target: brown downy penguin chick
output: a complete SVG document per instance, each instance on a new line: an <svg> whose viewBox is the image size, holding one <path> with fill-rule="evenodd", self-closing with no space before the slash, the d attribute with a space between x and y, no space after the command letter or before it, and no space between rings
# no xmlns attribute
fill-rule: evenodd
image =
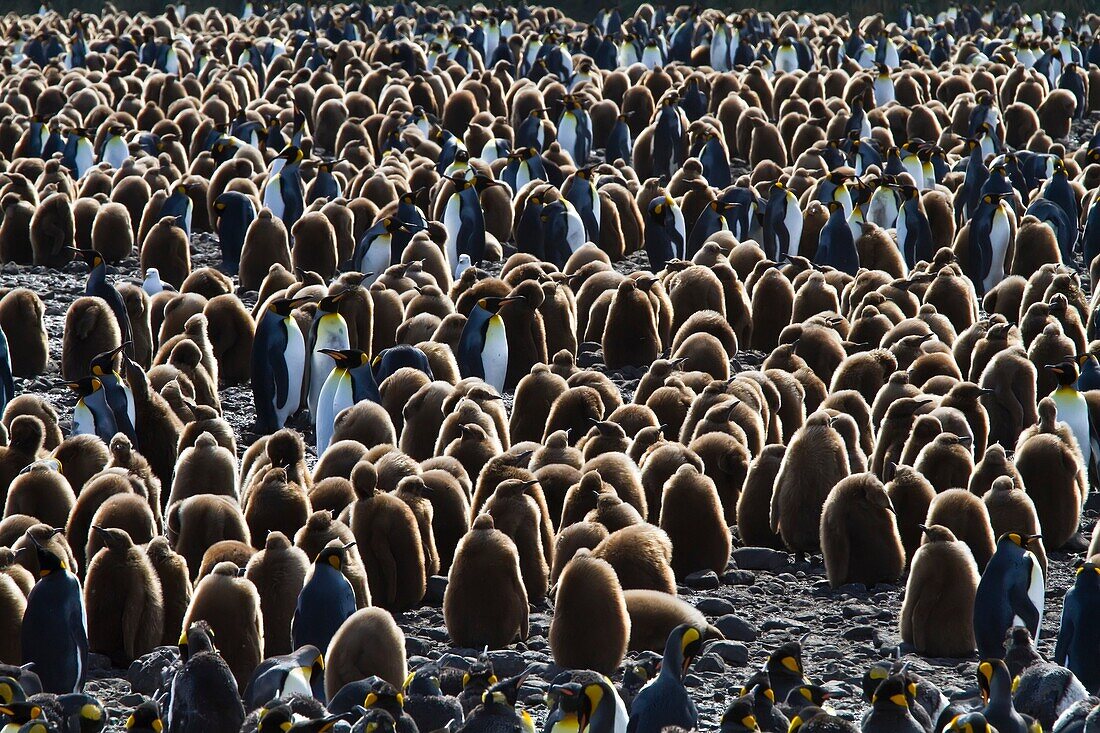
<svg viewBox="0 0 1100 733"><path fill-rule="evenodd" d="M928 509L936 494L932 486L923 475L908 465L899 464L894 467L893 477L885 488L895 513L898 532L905 550L905 556L910 559L920 545L923 535L920 527L924 522L928 514Z"/></svg>
<svg viewBox="0 0 1100 733"><path fill-rule="evenodd" d="M3 220L0 224L0 261L5 263L12 262L22 265L31 265L33 261L33 250L30 237L30 227L36 206L13 193L4 193L0 208L3 212Z"/></svg>
<svg viewBox="0 0 1100 733"><path fill-rule="evenodd" d="M21 565L17 563L17 557L14 551L5 546L0 546L0 573L10 579L26 598L35 584L35 578Z"/></svg>
<svg viewBox="0 0 1100 733"><path fill-rule="evenodd" d="M295 546L305 552L307 558L316 556L327 546L335 540L345 548L345 557L340 569L352 586L355 593L357 609L371 606L371 600L365 566L359 549L354 543L355 539L351 530L345 522L334 518L331 512L321 510L313 512L306 524L294 537Z"/></svg>
<svg viewBox="0 0 1100 733"><path fill-rule="evenodd" d="M1001 476L1007 476L1013 479L1014 484L1020 488L1024 487L1023 481L1012 459L1008 457L1003 446L995 442L987 448L983 457L976 466L967 489L981 498L989 491L994 481Z"/></svg>
<svg viewBox="0 0 1100 733"><path fill-rule="evenodd" d="M62 377L67 380L74 381L86 376L90 373L90 362L98 354L115 349L122 343L118 324L113 312L101 298L84 296L76 299L70 306L66 315L62 352Z"/></svg>
<svg viewBox="0 0 1100 733"><path fill-rule="evenodd" d="M401 407L402 427L399 446L404 453L415 460L422 461L433 456L435 439L439 433L446 415L443 408L444 404L451 395L453 386L439 380L422 385ZM334 449L331 445L326 455Z"/></svg>
<svg viewBox="0 0 1100 733"><path fill-rule="evenodd" d="M672 541L663 530L649 523L640 523L615 531L592 550L594 555L607 561L614 569L621 585L626 589L649 589L672 594L676 593L675 575L671 565L673 554Z"/></svg>
<svg viewBox="0 0 1100 733"><path fill-rule="evenodd" d="M529 605L519 566L519 555L515 544L507 534L495 528L492 515L480 514L475 519L470 531L458 544L448 578L443 605L444 618L451 641L458 646L496 649L505 647L517 639L526 640L528 633Z"/></svg>
<svg viewBox="0 0 1100 733"><path fill-rule="evenodd" d="M76 501L76 497L67 479L58 469L59 465L54 461L47 460L33 462L19 473L9 486L3 512L5 516L20 514L34 517L46 524L53 526L64 526Z"/></svg>
<svg viewBox="0 0 1100 733"><path fill-rule="evenodd" d="M38 459L43 450L44 430L42 421L34 415L25 414L15 417L11 422L9 428L9 441L7 447L0 447L0 485L5 501L8 489L22 470Z"/></svg>
<svg viewBox="0 0 1100 733"><path fill-rule="evenodd" d="M206 621L214 632L218 641L218 649L236 680L239 689L244 689L255 669L264 658L263 635L263 619L260 606L260 598L254 585L244 577L239 577L237 566L229 562L219 564L196 585L183 625L185 629L198 620Z"/></svg>
<svg viewBox="0 0 1100 733"><path fill-rule="evenodd" d="M135 544L146 545L157 533L155 521L147 499L139 494L126 493L109 497L98 509L93 517L91 526L123 530L128 533ZM91 530L85 548L84 556L89 560L104 546L102 534Z"/></svg>
<svg viewBox="0 0 1100 733"><path fill-rule="evenodd" d="M37 376L45 371L49 356L49 343L44 320L45 306L40 297L32 290L19 286L7 292L0 301L0 326L8 339L8 348L13 376L28 378Z"/></svg>
<svg viewBox="0 0 1100 733"><path fill-rule="evenodd" d="M771 529L770 516L773 488L787 448L780 444L766 446L761 453L750 463L738 501L736 511L739 536L744 546L783 549L783 543L778 534Z"/></svg>
<svg viewBox="0 0 1100 733"><path fill-rule="evenodd" d="M399 689L408 675L405 647L405 636L388 611L380 608L363 608L348 617L333 636L328 649L325 661L325 694L330 701L344 685L373 676L379 677Z"/></svg>
<svg viewBox="0 0 1100 733"><path fill-rule="evenodd" d="M615 422L607 421L595 421L586 435L577 443L582 452L583 459L587 461L605 453L614 452L624 453L629 449L630 442L623 427Z"/></svg>
<svg viewBox="0 0 1100 733"><path fill-rule="evenodd" d="M871 586L878 583L893 583L900 577L905 565L905 553L899 534L892 505L884 487L877 477L869 473L860 473L845 478L834 487L827 498L822 511L820 532L827 577L832 587L836 588L849 583L861 583Z"/></svg>
<svg viewBox="0 0 1100 733"><path fill-rule="evenodd" d="M398 483L395 496L407 504L415 516L423 550L423 560L426 576L439 575L440 565L440 560L436 547L433 530L434 511L432 502L426 497L430 489L420 476L409 476L404 478Z"/></svg>
<svg viewBox="0 0 1100 733"><path fill-rule="evenodd" d="M620 282L612 299L602 336L605 363L609 369L614 370L629 366L646 367L658 357L661 347L653 307L648 295L638 288L635 280L628 278Z"/></svg>
<svg viewBox="0 0 1100 733"><path fill-rule="evenodd" d="M780 333L791 321L795 292L790 282L780 269L770 265L754 284L752 290L752 320L753 326L750 347L769 352L778 345Z"/></svg>
<svg viewBox="0 0 1100 733"><path fill-rule="evenodd" d="M394 495L379 491L377 487L377 473L369 463L362 462L352 471L351 480L358 499L350 508L350 526L365 566L373 602L385 608L400 611L415 607L424 596L426 584L422 545L415 515L406 503Z"/></svg>
<svg viewBox="0 0 1100 733"><path fill-rule="evenodd" d="M596 507L586 515L585 522L596 522L607 528L609 532L614 532L625 527L643 523L645 521L633 506L624 502L616 495L612 493L601 493L597 498Z"/></svg>
<svg viewBox="0 0 1100 733"><path fill-rule="evenodd" d="M900 633L903 641L913 645L919 655L931 657L970 657L976 646L973 628L973 610L979 577L978 568L967 545L956 539L950 529L937 525L922 526L924 541L913 557L900 616Z"/></svg>
<svg viewBox="0 0 1100 733"><path fill-rule="evenodd" d="M659 525L668 535L673 545L672 567L679 579L697 571L712 570L717 573L723 572L728 564L731 548L731 537L714 482L693 465L684 465L664 484Z"/></svg>
<svg viewBox="0 0 1100 733"><path fill-rule="evenodd" d="M168 535L174 550L184 557L193 581L197 578L203 557L208 548L220 541L233 540L249 544L250 538L247 525L237 502L230 497L201 494L169 506L165 518Z"/></svg>
<svg viewBox="0 0 1100 733"><path fill-rule="evenodd" d="M8 665L20 665L23 661L21 637L23 619L26 607L26 596L12 576L6 573L0 572L0 621L6 631L0 638L0 663Z"/></svg>
<svg viewBox="0 0 1100 733"><path fill-rule="evenodd" d="M507 479L499 484L484 506L483 511L493 517L495 527L509 536L517 547L521 572L529 602L538 603L544 599L548 588L549 566L540 528L542 514L537 502L527 494L528 488L538 483L533 480Z"/></svg>
<svg viewBox="0 0 1100 733"><path fill-rule="evenodd" d="M183 427L181 422L172 411L165 399L151 388L146 374L140 366L124 356L124 375L134 395L136 422L137 448L148 461L153 471L161 482L162 489L170 490L180 437Z"/></svg>
<svg viewBox="0 0 1100 733"><path fill-rule="evenodd" d="M122 468L139 479L146 489L146 496L159 530L163 532L162 502L160 481L153 473L146 459L136 450L128 437L118 432L111 440L109 448L110 461L109 468ZM75 474L82 488L87 479L104 468L97 458L84 468L82 472ZM70 459L62 462L63 470L70 471L66 464L70 467L75 463L79 464L80 460L74 461ZM60 454L55 452L55 456L61 460ZM71 471L67 476L75 476ZM74 479L70 477L70 485Z"/></svg>
<svg viewBox="0 0 1100 733"><path fill-rule="evenodd" d="M161 587L164 613L163 633L159 646L170 645L175 643L192 596L193 590L186 563L183 557L175 553L170 546L167 537L160 536L154 538L145 549L146 553L157 576Z"/></svg>
<svg viewBox="0 0 1100 733"><path fill-rule="evenodd" d="M364 458L368 452L367 447L355 440L346 440L331 444L315 465L312 474L312 479L315 486L326 479L336 477L348 479L354 466Z"/></svg>
<svg viewBox="0 0 1100 733"><path fill-rule="evenodd" d="M994 480L990 490L981 498L987 509L994 536L1000 537L1007 533L1017 533L1027 537L1040 535L1041 529L1034 503L1025 491L1008 476L1000 476ZM1028 543L1028 549L1035 553L1045 576L1047 572L1047 558L1043 542L1040 537Z"/></svg>
<svg viewBox="0 0 1100 733"><path fill-rule="evenodd" d="M989 429L989 415L981 400L985 394L982 388L972 382L964 381L956 384L940 402L940 408L953 408L962 413L973 436L972 451L974 455L984 454L988 445Z"/></svg>
<svg viewBox="0 0 1100 733"><path fill-rule="evenodd" d="M107 655L115 666L126 666L135 659L150 652L161 643L163 635L164 605L160 580L144 551L134 543L127 532L121 529L93 526L93 532L100 535L104 548L93 557L88 565L84 586L89 651Z"/></svg>
<svg viewBox="0 0 1100 733"><path fill-rule="evenodd" d="M64 267L72 258L71 248L75 246L75 220L69 196L59 190L43 198L36 208L30 223L30 240L33 252L33 260L35 265L56 269Z"/></svg>
<svg viewBox="0 0 1100 733"><path fill-rule="evenodd" d="M831 425L831 418L826 412L815 412L807 421L791 441L777 475L771 503L770 526L783 539L784 545L794 552L815 552L820 549L819 532L821 510L831 488L850 473L846 446L840 435Z"/></svg>
<svg viewBox="0 0 1100 733"><path fill-rule="evenodd" d="M327 283L335 275L338 262L335 230L328 218L320 212L313 211L304 213L293 226L291 232L291 240L294 244L291 251L291 261L295 271L306 271L317 272Z"/></svg>
<svg viewBox="0 0 1100 733"><path fill-rule="evenodd" d="M983 570L995 550L995 539L987 510L981 499L963 489L950 489L938 494L930 504L925 525L937 524L949 528L957 539L965 543L970 549L979 571Z"/></svg>
<svg viewBox="0 0 1100 733"><path fill-rule="evenodd" d="M287 229L280 218L274 216L269 209L265 208L260 210L255 220L249 225L241 252L239 278L241 291L259 291L272 266L279 265L287 272L293 268Z"/></svg>
<svg viewBox="0 0 1100 733"><path fill-rule="evenodd" d="M593 549L609 536L609 532L605 526L594 521L582 521L565 528L555 536L553 561L551 565L551 572L550 581L552 586L556 584L565 566L577 551L582 548Z"/></svg>
<svg viewBox="0 0 1100 733"><path fill-rule="evenodd" d="M164 217L149 231L142 243L140 254L140 266L143 274L151 268L157 268L161 279L179 289L191 272L190 246L186 232L177 223L175 217Z"/></svg>
<svg viewBox="0 0 1100 733"><path fill-rule="evenodd" d="M232 563L239 568L244 568L252 557L256 554L257 550L247 543L236 540L224 540L213 544L204 553L199 569L197 581L209 575L219 563L226 562Z"/></svg>
<svg viewBox="0 0 1100 733"><path fill-rule="evenodd" d="M129 212L124 205L116 202L109 202L100 206L95 215L91 229L91 248L100 253L108 263L117 263L131 256L134 243L134 233L131 223Z"/></svg>
<svg viewBox="0 0 1100 733"><path fill-rule="evenodd" d="M293 651L291 628L299 594L305 582L310 566L309 558L302 550L292 545L287 536L281 532L274 531L267 535L264 547L248 561L245 577L254 584L259 596L261 613L264 620L264 652L267 657L288 654Z"/></svg>
<svg viewBox="0 0 1100 733"><path fill-rule="evenodd" d="M233 294L223 294L210 299L204 307L203 314L209 324L209 335L218 370L217 375L221 383L226 386L242 385L249 380L251 373L251 354L255 331L255 322L238 297Z"/></svg>
<svg viewBox="0 0 1100 733"><path fill-rule="evenodd" d="M982 402L989 414L990 429L989 440L1007 446L1015 446L1023 429L1038 422L1036 391L1037 372L1021 346L1012 346L993 357L982 372L978 381L980 388L993 391L983 396Z"/></svg>
<svg viewBox="0 0 1100 733"><path fill-rule="evenodd" d="M296 482L288 479L287 469L282 467L270 467L255 482L244 500L244 514L255 549L262 549L261 538L266 538L269 532L279 531L291 537L305 524L312 512L306 489Z"/></svg>
<svg viewBox="0 0 1100 733"><path fill-rule="evenodd" d="M457 477L444 469L430 469L421 473L420 477L427 489L426 497L432 506L431 525L431 533L435 543L439 561L439 568L435 574L445 574L450 566L458 543L469 529L470 506L465 490Z"/></svg>
<svg viewBox="0 0 1100 733"><path fill-rule="evenodd" d="M914 468L927 478L938 493L954 488L966 487L973 471L973 458L970 451L970 436L961 437L944 431L922 448L914 461Z"/></svg>
<svg viewBox="0 0 1100 733"><path fill-rule="evenodd" d="M624 594L630 621L630 633L629 650L635 652L647 651L662 652L672 630L681 625L690 625L699 630L702 640L720 640L725 638L721 631L708 623L704 615L688 603L672 595L650 590L625 590Z"/></svg>
<svg viewBox="0 0 1100 733"><path fill-rule="evenodd" d="M522 378L517 385L513 399L513 407L509 427L509 434L512 442L520 442L525 440L542 441L551 411L556 400L569 389L565 379L552 372L548 366L543 364L536 364L528 375Z"/></svg>
<svg viewBox="0 0 1100 733"><path fill-rule="evenodd" d="M1044 398L1039 406L1040 420L1033 432L1022 434L1014 456L1014 462L1029 496L1033 500L1042 530L1044 546L1054 549L1062 548L1077 531L1080 521L1082 486L1086 485L1080 452L1057 434L1057 408L1051 398Z"/></svg>
<svg viewBox="0 0 1100 733"><path fill-rule="evenodd" d="M231 452L218 444L216 438L209 433L204 432L195 440L195 445L182 451L176 466L175 477L171 494L168 500L169 505L199 493L223 495L237 498L238 494L236 462Z"/></svg>
<svg viewBox="0 0 1100 733"><path fill-rule="evenodd" d="M549 629L549 641L554 661L560 666L573 669L591 669L609 676L617 670L626 653L630 637L630 619L622 589L613 568L605 561L594 556L586 549L580 549L566 565L557 584L554 612Z"/></svg>

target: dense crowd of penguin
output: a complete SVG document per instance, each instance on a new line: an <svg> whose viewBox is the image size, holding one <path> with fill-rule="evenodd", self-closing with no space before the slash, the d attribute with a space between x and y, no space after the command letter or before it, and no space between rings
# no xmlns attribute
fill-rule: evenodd
<svg viewBox="0 0 1100 733"><path fill-rule="evenodd" d="M54 11L0 17L0 259L6 272L87 272L86 289L66 309L59 364L52 360L43 313L56 295L15 286L0 298L0 500L0 721L4 733L96 733L110 726L138 733L501 733L534 731L520 688L531 674L546 677L546 733L637 733L720 728L723 733L1079 733L1100 721L1100 536L1081 536L1082 514L1100 474L1098 305L1084 289L1100 271L1100 134L1082 121L1100 110L1100 17L1026 12L1017 5L866 17L643 6L575 22L554 8L333 5L262 8L248 1L237 15L170 5L153 13ZM904 584L899 654L866 670L862 719L838 716L799 641L785 641L728 688L721 720L702 720L684 675L722 632L676 593L695 578L726 573L735 544L821 557L830 586ZM421 605L439 575L446 632L454 649L495 650L529 638L531 609L553 607L547 637L554 663L499 679L487 653L459 668L430 662L409 670L401 614ZM121 668L167 646L175 650L159 691L120 721L84 689L92 653ZM902 654L970 659L982 704L949 699L905 663ZM1068 563L1081 552L1057 629L1043 626L1049 563ZM246 431L221 402L232 388L247 388L256 420ZM191 267L195 241L216 234L218 267ZM1052 660L1034 642L1056 636Z"/></svg>

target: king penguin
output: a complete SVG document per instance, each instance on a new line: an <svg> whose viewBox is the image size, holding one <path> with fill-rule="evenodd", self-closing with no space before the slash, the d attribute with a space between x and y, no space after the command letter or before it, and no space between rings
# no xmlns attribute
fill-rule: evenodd
<svg viewBox="0 0 1100 733"><path fill-rule="evenodd" d="M131 342L131 326L125 302L121 294L113 284L107 280L106 269L106 263L102 255L97 251L72 248L71 251L80 256L90 267L84 295L98 297L105 301L114 315L120 330L122 344L129 344L126 349L127 355L133 358L133 346Z"/></svg>
<svg viewBox="0 0 1100 733"><path fill-rule="evenodd" d="M762 243L765 255L770 261L781 262L784 256L796 256L798 252L804 222L803 215L797 198L791 190L780 181L775 181L763 213L763 239Z"/></svg>
<svg viewBox="0 0 1100 733"><path fill-rule="evenodd" d="M508 363L508 343L504 322L498 311L505 303L523 298L523 296L505 297L486 297L479 299L471 311L460 336L456 356L462 378L478 377L493 387L499 394L503 392Z"/></svg>
<svg viewBox="0 0 1100 733"><path fill-rule="evenodd" d="M1005 634L1014 626L1025 626L1037 640L1045 602L1045 588L1042 570L1035 555L1026 546L1040 537L1010 532L1001 536L994 554L986 566L978 586L975 599L974 628L979 655L984 658L1003 658Z"/></svg>
<svg viewBox="0 0 1100 733"><path fill-rule="evenodd" d="M356 247L352 259L352 269L364 274L363 287L369 288L388 267L401 262L401 253L395 246L398 233L411 231L404 223L395 218L387 217L381 219L365 232ZM448 232L448 243L451 237Z"/></svg>
<svg viewBox="0 0 1100 733"><path fill-rule="evenodd" d="M934 253L931 227L920 198L920 194L916 187L906 185L900 187L902 202L898 215L896 224L897 242L907 265L911 270L918 261L931 261Z"/></svg>
<svg viewBox="0 0 1100 733"><path fill-rule="evenodd" d="M279 171L269 176L263 195L263 206L271 210L275 216L282 220L288 232L301 216L304 210L304 196L300 168L303 157L302 149L292 145L285 148L276 159L285 162Z"/></svg>
<svg viewBox="0 0 1100 733"><path fill-rule="evenodd" d="M321 349L320 352L332 359L335 364L324 383L318 397L316 429L317 453L321 456L329 445L335 428L335 421L340 412L364 400L369 400L380 404L381 400L370 362L366 352L351 349L339 350Z"/></svg>
<svg viewBox="0 0 1100 733"><path fill-rule="evenodd" d="M193 202L188 194L188 185L179 182L171 188L171 193L163 203L160 212L161 219L168 216L175 217L177 225L190 237L192 230Z"/></svg>
<svg viewBox="0 0 1100 733"><path fill-rule="evenodd" d="M113 124L108 127L106 136L100 152L100 161L108 164L113 169L118 169L122 167L125 161L130 155L128 146L122 135L127 131L122 124Z"/></svg>
<svg viewBox="0 0 1100 733"><path fill-rule="evenodd" d="M292 312L295 307L311 299L307 297L290 299L280 298L271 302L257 325L252 351L252 389L256 411L256 430L261 434L269 434L285 426L287 419L295 413L300 406L306 355L304 338Z"/></svg>
<svg viewBox="0 0 1100 733"><path fill-rule="evenodd" d="M323 656L327 651L330 641L345 620L356 612L355 592L343 571L347 551L356 543L352 542L345 545L333 544L323 549L316 557L311 574L299 594L291 629L294 648L311 645L317 648Z"/></svg>
<svg viewBox="0 0 1100 733"><path fill-rule="evenodd" d="M974 284L978 296L982 297L1005 277L1007 264L1006 259L1011 236L1011 224L1007 205L1002 194L987 193L982 196L970 222L969 239L969 254L970 258L968 275Z"/></svg>
<svg viewBox="0 0 1100 733"><path fill-rule="evenodd" d="M446 251L449 267L456 269L461 255L468 255L472 262L479 263L485 258L485 224L484 213L474 181L458 177L449 179L455 189L448 199L444 210L443 221L447 236L446 241Z"/></svg>
<svg viewBox="0 0 1100 733"><path fill-rule="evenodd" d="M246 235L250 225L258 217L252 197L238 191L227 191L218 196L215 200L214 206L219 243L222 255L222 270L229 275L238 275L240 267L240 259Z"/></svg>
<svg viewBox="0 0 1100 733"><path fill-rule="evenodd" d="M827 203L830 213L829 219L820 231L817 250L813 260L815 264L829 266L853 276L858 272L859 260L852 231L845 216L843 203L837 199Z"/></svg>
<svg viewBox="0 0 1100 733"><path fill-rule="evenodd" d="M1100 458L1100 442L1092 422L1088 403L1078 387L1079 369L1077 362L1071 358L1060 363L1046 366L1047 370L1055 374L1059 385L1050 395L1057 408L1057 420L1066 423L1071 429L1078 443L1086 464L1085 468L1091 476L1096 474L1097 463Z"/></svg>
<svg viewBox="0 0 1100 733"><path fill-rule="evenodd" d="M79 395L73 409L71 434L76 435L96 435L106 443L119 431L114 415L107 402L107 395L100 380L96 377L89 376L81 379L62 383Z"/></svg>
<svg viewBox="0 0 1100 733"><path fill-rule="evenodd" d="M1074 585L1065 595L1053 662L1069 669L1089 691L1100 689L1100 655L1095 654L1100 645L1100 626L1095 622L1100 609L1100 565L1089 561L1078 561Z"/></svg>
<svg viewBox="0 0 1100 733"><path fill-rule="evenodd" d="M660 671L654 679L641 689L632 704L626 733L660 733L668 726L678 726L686 730L695 730L699 722L698 710L686 689L683 680L694 656L700 651L702 644L699 630L687 623L673 628L666 643Z"/></svg>
<svg viewBox="0 0 1100 733"><path fill-rule="evenodd" d="M592 130L591 120L587 111L583 109L578 99L572 95L566 95L563 99L565 107L558 122L557 139L562 149L568 153L577 167L581 167L585 165L591 153L592 147Z"/></svg>
<svg viewBox="0 0 1100 733"><path fill-rule="evenodd" d="M351 348L348 324L339 311L340 302L349 291L342 290L334 294L323 297L318 303L306 341L308 357L306 382L308 386L307 404L309 408L311 419L316 427L319 394L336 363L324 350L345 350Z"/></svg>
<svg viewBox="0 0 1100 733"><path fill-rule="evenodd" d="M39 564L39 578L28 597L22 625L21 636L24 663L34 663L34 669L41 681L43 691L59 695L82 691L87 674L88 643L87 624L80 582L68 567L66 559L52 546L43 547L32 537ZM64 530L58 529L54 534L59 534Z"/></svg>
<svg viewBox="0 0 1100 733"><path fill-rule="evenodd" d="M130 344L124 343L115 349L95 356L90 363L91 376L99 380L105 395L105 401L111 412L118 430L124 434L133 442L138 442L135 431L136 419L136 410L133 392L114 366L114 358Z"/></svg>

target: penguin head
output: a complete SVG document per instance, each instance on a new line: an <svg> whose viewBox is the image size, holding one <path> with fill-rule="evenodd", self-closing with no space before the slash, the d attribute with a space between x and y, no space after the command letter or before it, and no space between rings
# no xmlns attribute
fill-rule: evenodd
<svg viewBox="0 0 1100 733"><path fill-rule="evenodd" d="M93 377L100 377L117 372L115 364L115 358L126 348L133 344L130 340L113 349L97 355L90 361L90 371Z"/></svg>
<svg viewBox="0 0 1100 733"><path fill-rule="evenodd" d="M895 707L908 709L909 703L908 691L905 683L900 675L892 675L882 682L872 696L872 706L876 708L884 708Z"/></svg>
<svg viewBox="0 0 1100 733"><path fill-rule="evenodd" d="M1056 364L1045 365L1045 369L1050 373L1054 374L1060 386L1065 387L1070 387L1076 382L1079 376L1079 368L1077 362L1071 359L1068 359Z"/></svg>
<svg viewBox="0 0 1100 733"><path fill-rule="evenodd" d="M498 296L490 296L481 298L477 302L477 306L483 310L491 314L497 314L502 306L509 302L520 300L525 300L525 296L520 295L502 297Z"/></svg>
<svg viewBox="0 0 1100 733"><path fill-rule="evenodd" d="M319 553L315 559L315 565L327 565L337 570L342 572L346 559L347 551L357 544L353 541L342 545L337 542L335 542L327 546Z"/></svg>
<svg viewBox="0 0 1100 733"><path fill-rule="evenodd" d="M178 644L181 654L181 659L185 662L193 656L201 652L212 652L216 651L214 644L214 631L206 621L199 620L194 622L182 632Z"/></svg>
<svg viewBox="0 0 1100 733"><path fill-rule="evenodd" d="M310 296L304 296L293 298L280 298L276 299L269 304L268 309L273 313L284 318L289 317L294 309L300 305L315 300Z"/></svg>
<svg viewBox="0 0 1100 733"><path fill-rule="evenodd" d="M979 712L974 712L956 716L946 727L945 730L960 733L989 733L995 729L991 729L984 715Z"/></svg>
<svg viewBox="0 0 1100 733"><path fill-rule="evenodd" d="M359 724L356 725L357 729L361 726L363 733L394 733L395 729L395 722L393 716L384 710L377 708L373 708L368 710L364 710Z"/></svg>
<svg viewBox="0 0 1100 733"><path fill-rule="evenodd" d="M866 701L871 701L877 688L891 675L894 666L889 662L883 661L872 665L865 673L862 680L862 687Z"/></svg>
<svg viewBox="0 0 1100 733"><path fill-rule="evenodd" d="M756 731L760 729L754 714L754 699L750 696L744 695L737 698L726 708L721 718L721 725L723 729L730 727L734 729L741 728L751 731Z"/></svg>
<svg viewBox="0 0 1100 733"><path fill-rule="evenodd" d="M794 675L799 678L803 678L803 667L801 655L802 650L800 641L791 641L783 644L770 654L766 667L770 676L788 677Z"/></svg>
<svg viewBox="0 0 1100 733"><path fill-rule="evenodd" d="M804 725L820 715L828 715L825 710L815 706L808 706L801 709L798 714L791 718L787 733L797 733L801 728Z"/></svg>
<svg viewBox="0 0 1100 733"><path fill-rule="evenodd" d="M325 666L324 663L324 658L319 649L313 645L305 645L295 651L293 655L295 664L300 668L304 676L308 681L315 677L323 675ZM342 548L345 550L356 543L352 542Z"/></svg>
<svg viewBox="0 0 1100 733"><path fill-rule="evenodd" d="M285 733L290 730L294 722L294 713L290 706L277 700L273 700L274 705L262 707L259 711L259 720L257 726L258 733Z"/></svg>
<svg viewBox="0 0 1100 733"><path fill-rule="evenodd" d="M520 688L530 674L530 668L520 674L492 684L482 695L482 704L488 707L505 707L514 709L518 700Z"/></svg>
<svg viewBox="0 0 1100 733"><path fill-rule="evenodd" d="M1016 532L1003 533L997 543L1009 543L1025 550L1030 544L1039 541L1042 536L1038 534L1027 535ZM1011 484L1011 477L998 477L1001 478L1008 478Z"/></svg>
<svg viewBox="0 0 1100 733"><path fill-rule="evenodd" d="M68 561L64 554L54 545L49 542L53 537L64 533L64 528L54 528L45 539L43 544L32 534L27 535L31 540L36 552L39 565L39 576L43 578L55 573L69 570Z"/></svg>
<svg viewBox="0 0 1100 733"><path fill-rule="evenodd" d="M288 166L300 163L304 156L303 151L295 145L289 145L280 152L277 158L286 161Z"/></svg>
<svg viewBox="0 0 1100 733"><path fill-rule="evenodd" d="M1010 673L1004 661L1000 659L991 658L982 660L979 664L977 670L977 679L983 701L988 704L992 694L1010 695L1014 686Z"/></svg>
<svg viewBox="0 0 1100 733"><path fill-rule="evenodd" d="M93 249L81 249L69 246L68 250L79 257L93 269L104 264L104 258L99 252Z"/></svg>
<svg viewBox="0 0 1100 733"><path fill-rule="evenodd" d="M24 701L10 703L0 707L0 713L8 718L10 722L22 725L30 721L43 719L43 710L37 702Z"/></svg>
<svg viewBox="0 0 1100 733"><path fill-rule="evenodd" d="M404 695L394 686L381 678L374 676L366 680L368 691L362 706L367 709L377 708L385 710L394 716L399 716L404 704Z"/></svg>
<svg viewBox="0 0 1100 733"><path fill-rule="evenodd" d="M0 704L5 706L15 702L20 702L25 701L26 697L25 691L21 684L13 678L8 676L0 676ZM14 553L13 553L12 563L14 563Z"/></svg>
<svg viewBox="0 0 1100 733"><path fill-rule="evenodd" d="M440 683L440 666L432 661L424 664L409 674L404 683L403 688L406 695L433 696L438 696L442 694Z"/></svg>
<svg viewBox="0 0 1100 733"><path fill-rule="evenodd" d="M105 547L111 550L116 550L125 551L134 546L131 537L125 530L117 528L110 528L92 524L91 528L103 542Z"/></svg>

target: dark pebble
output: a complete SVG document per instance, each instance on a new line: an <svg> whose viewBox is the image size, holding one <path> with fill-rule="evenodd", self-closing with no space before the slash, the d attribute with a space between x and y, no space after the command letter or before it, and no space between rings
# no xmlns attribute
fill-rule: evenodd
<svg viewBox="0 0 1100 733"><path fill-rule="evenodd" d="M701 612L707 615L720 616L734 612L736 608L735 604L731 601L727 599L714 597L708 597L699 600L696 604L696 608Z"/></svg>
<svg viewBox="0 0 1100 733"><path fill-rule="evenodd" d="M739 568L751 570L763 570L778 572L787 568L790 564L790 556L786 553L767 548L747 547L734 549L731 556Z"/></svg>
<svg viewBox="0 0 1100 733"><path fill-rule="evenodd" d="M755 576L751 571L742 569L726 571L722 577L722 582L727 585L751 585L755 583Z"/></svg>
<svg viewBox="0 0 1100 733"><path fill-rule="evenodd" d="M447 577L435 575L428 578L427 582L425 595L423 600L424 604L436 607L442 607L444 594L447 586Z"/></svg>
<svg viewBox="0 0 1100 733"><path fill-rule="evenodd" d="M527 663L523 655L519 652L511 650L498 650L488 652L488 656L493 665L497 676L502 679L520 674L526 668Z"/></svg>
<svg viewBox="0 0 1100 733"><path fill-rule="evenodd" d="M690 588L698 590L712 590L720 586L720 582L717 575L714 571L709 570L692 573L684 577L684 583Z"/></svg>
<svg viewBox="0 0 1100 733"><path fill-rule="evenodd" d="M716 620L715 625L723 634L727 640L745 642L756 641L758 634L754 626L747 621L733 614L728 614Z"/></svg>
<svg viewBox="0 0 1100 733"><path fill-rule="evenodd" d="M708 656L715 654L719 656L728 664L739 667L745 666L749 660L749 651L746 645L736 641L718 641L708 647Z"/></svg>
<svg viewBox="0 0 1100 733"><path fill-rule="evenodd" d="M406 635L405 641L406 653L409 657L422 657L427 654L431 646L429 641L409 635Z"/></svg>
<svg viewBox="0 0 1100 733"><path fill-rule="evenodd" d="M720 673L725 671L726 667L722 657L714 653L709 652L699 658L694 665L695 672L704 673L709 672Z"/></svg>
<svg viewBox="0 0 1100 733"><path fill-rule="evenodd" d="M846 630L842 634L843 638L855 641L864 641L873 639L875 631L871 626L862 625L852 627Z"/></svg>

